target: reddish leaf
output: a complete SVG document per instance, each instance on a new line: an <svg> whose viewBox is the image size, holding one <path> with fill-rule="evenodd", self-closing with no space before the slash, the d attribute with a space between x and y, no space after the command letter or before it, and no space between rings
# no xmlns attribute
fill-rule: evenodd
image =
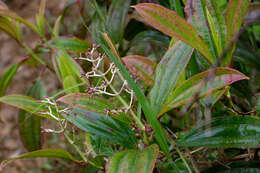
<svg viewBox="0 0 260 173"><path fill-rule="evenodd" d="M245 79L250 79L238 71L233 69L224 67L219 67L221 68L217 68L214 77L210 79L205 84L205 77L206 77L210 74L210 70L205 71L194 76L184 82L173 91L168 97L165 105L163 109L160 114L161 115L165 112L173 108L175 108L187 103L193 99L195 94L199 94L198 97L200 98L204 97L212 92L231 84L237 81Z"/></svg>
<svg viewBox="0 0 260 173"><path fill-rule="evenodd" d="M153 85L154 79L154 75L153 77L154 71L155 66L156 68L156 63L149 59L149 58L137 55L130 55L123 58L122 59L125 64L129 70L133 73L139 78L146 84L149 85Z"/></svg>
<svg viewBox="0 0 260 173"><path fill-rule="evenodd" d="M0 0L0 7L4 9L8 9L8 7L5 3Z"/></svg>
<svg viewBox="0 0 260 173"><path fill-rule="evenodd" d="M226 18L227 32L227 36L226 38L228 43L233 38L236 33L237 32L238 32L243 21L250 3L250 0L231 0L228 5Z"/></svg>
<svg viewBox="0 0 260 173"><path fill-rule="evenodd" d="M203 40L208 46L214 58L215 61L217 56L214 46L214 42L211 36L210 30L208 26L208 23L206 14L205 3L201 0L187 0L186 2L185 11L188 22L191 23L196 30L202 38Z"/></svg>
<svg viewBox="0 0 260 173"><path fill-rule="evenodd" d="M108 109L112 110L119 106L110 102L112 101L105 99L101 97L95 96L91 96L87 94L79 93L73 93L61 97L57 100L60 102L67 104L72 107L74 106L76 107L85 109L91 112L101 113L102 114L106 114L106 109ZM113 115L111 115L112 117L113 118L118 120L127 124L130 124L131 122L131 121L128 116L124 113L122 112L119 117L117 114Z"/></svg>
<svg viewBox="0 0 260 173"><path fill-rule="evenodd" d="M247 11L250 3L250 0L230 0L227 8L226 17L227 32L226 39L226 45L228 45L239 30L241 26ZM222 66L229 66L231 62L233 51L234 53L235 47L234 45L222 63Z"/></svg>
<svg viewBox="0 0 260 173"><path fill-rule="evenodd" d="M143 18L151 25L165 34L169 35L170 36L181 40L192 47L196 48L210 63L214 63L214 59L208 47L205 42L201 39L199 35L193 27L184 19L177 15L177 13L159 5L151 3L142 3L135 6L134 7Z"/></svg>
<svg viewBox="0 0 260 173"><path fill-rule="evenodd" d="M152 89L149 94L150 102L156 113L157 114L159 113L163 106L167 98L173 89L177 86L180 79L184 70L186 67L190 59L193 52L193 48L184 43L180 41L179 41L175 43L173 47L172 47L167 51L162 59L158 65L156 69L156 75L154 85Z"/></svg>
<svg viewBox="0 0 260 173"><path fill-rule="evenodd" d="M154 144L150 146L140 151L141 150L127 150L119 152L112 156L107 166L108 168L107 172L110 173L152 173L155 166L156 160L156 158L159 152L159 147L155 144Z"/></svg>

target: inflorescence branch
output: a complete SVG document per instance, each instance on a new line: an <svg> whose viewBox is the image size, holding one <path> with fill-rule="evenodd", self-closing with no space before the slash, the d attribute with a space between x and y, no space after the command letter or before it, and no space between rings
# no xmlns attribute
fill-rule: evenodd
<svg viewBox="0 0 260 173"><path fill-rule="evenodd" d="M46 97L45 100L40 101L43 103L46 103L47 105L48 111L40 112L42 114L46 114L50 116L59 122L60 128L60 130L47 129L43 129L42 127L42 132L51 133L63 133L67 126L67 120L63 118L60 117L60 114L63 113L67 113L69 108L67 108L60 110L58 108L57 103L49 98ZM54 114L52 109L54 109L51 107L55 107L57 114L57 116L55 115Z"/></svg>
<svg viewBox="0 0 260 173"><path fill-rule="evenodd" d="M103 63L106 57L106 54L97 53L98 51L99 46L98 46L94 44L92 48L89 48L88 52L86 53L84 58L81 53L79 57L74 59L79 60L84 60L89 62L93 65L91 71L82 74L82 77L89 79L93 77L98 77L103 79L101 83L101 85L95 87L89 86L86 87L86 92L91 95L100 95L102 94L114 97L120 97L121 92L125 92L129 94L131 98L129 103L127 104L124 100L124 103L123 101L124 107L120 109L116 108L112 110L108 109L105 110L107 114L108 117L110 113L113 114L118 114L118 115L122 112L123 112L127 113L131 108L133 101L134 96L134 92L129 88L127 81L123 78L122 77L119 70L115 65L114 63L110 63L108 69L104 72L101 71L102 61ZM120 80L122 81L122 84L118 92L112 85L116 75L118 75ZM111 78L109 80L105 77L110 73L111 74ZM109 86L112 91L107 91Z"/></svg>

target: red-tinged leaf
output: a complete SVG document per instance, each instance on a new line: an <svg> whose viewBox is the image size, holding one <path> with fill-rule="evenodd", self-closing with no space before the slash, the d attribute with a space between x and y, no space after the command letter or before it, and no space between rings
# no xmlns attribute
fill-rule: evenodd
<svg viewBox="0 0 260 173"><path fill-rule="evenodd" d="M76 160L70 153L64 150L60 149L42 149L44 150L39 150L23 154L24 155L20 155L20 156L5 160L0 164L0 171L9 163L16 160L25 159L42 158L58 158L62 159L69 160L75 163L80 163L80 161Z"/></svg>
<svg viewBox="0 0 260 173"><path fill-rule="evenodd" d="M171 92L177 85L179 83L177 83L186 67L190 59L193 52L193 48L184 43L180 41L179 40L176 44L167 51L162 59L158 65L156 69L156 76L155 80L154 85L149 95L150 101L153 108L157 115L159 113L168 96Z"/></svg>
<svg viewBox="0 0 260 173"><path fill-rule="evenodd" d="M224 116L221 118L215 118L208 122L204 122L199 124L186 133L182 134L181 140L177 140L177 145L181 146L190 147L258 147L260 144L259 138L260 136L260 121L258 117L252 116ZM236 172L243 172L241 171L233 171ZM232 172L231 170L226 172Z"/></svg>
<svg viewBox="0 0 260 173"><path fill-rule="evenodd" d="M205 5L206 5L204 0L187 0L186 2L185 11L188 22L191 23L198 33L202 38L209 48L214 58L214 62L216 60L217 56L217 55L214 42L211 36L210 30L208 26L207 15Z"/></svg>
<svg viewBox="0 0 260 173"><path fill-rule="evenodd" d="M0 1L0 8L7 9L8 9L8 6L1 0Z"/></svg>
<svg viewBox="0 0 260 173"><path fill-rule="evenodd" d="M230 87L231 86L227 86L222 89L216 90L211 93L200 100L200 102L204 107L208 107L206 106L210 107L214 106L214 105L223 95L229 91Z"/></svg>
<svg viewBox="0 0 260 173"><path fill-rule="evenodd" d="M156 63L149 59L149 58L137 55L130 55L128 56L122 58L122 59L125 64L132 73L133 73L141 80L146 84L149 85L153 85L154 79L154 68L156 67Z"/></svg>
<svg viewBox="0 0 260 173"><path fill-rule="evenodd" d="M94 97L87 94L79 93L72 93L74 94L69 94L62 97L58 99L58 101L69 105L70 106L74 106L76 107L85 109L92 112L100 113L106 115L107 111L105 110L109 109L112 110L116 108L117 106L117 109L121 109L116 105L112 103L111 102L110 100L95 96ZM124 113L122 112L118 117L117 113L116 115L111 115L111 117L127 124L130 125L131 121L129 117Z"/></svg>
<svg viewBox="0 0 260 173"><path fill-rule="evenodd" d="M227 42L228 42L232 39L239 30L241 25L243 21L249 6L251 0L230 0L227 9L226 19L227 31L227 38L226 36Z"/></svg>
<svg viewBox="0 0 260 173"><path fill-rule="evenodd" d="M106 114L106 108L112 109L116 108L107 100L103 98L99 97L94 97L87 94L79 93L73 93L64 96L58 99L57 101L65 103L69 105L70 106L74 106L86 109L86 110L98 113L101 113Z"/></svg>
<svg viewBox="0 0 260 173"><path fill-rule="evenodd" d="M199 35L193 27L184 19L177 15L177 13L159 5L150 3L142 3L135 6L134 7L141 16L151 25L165 34L183 41L184 42L192 47L193 47L199 51L210 63L214 63L214 59L208 47L205 42L201 39Z"/></svg>
<svg viewBox="0 0 260 173"><path fill-rule="evenodd" d="M138 150L128 150L117 153L113 155L107 166L108 168L107 172L110 173L152 173L155 166L156 158L159 152L159 147L155 144L152 145L140 151Z"/></svg>
<svg viewBox="0 0 260 173"><path fill-rule="evenodd" d="M87 109L76 107L78 106L74 106L66 113L61 114L67 119L65 120L67 120L76 126L80 129L88 133L89 134L108 140L111 142L119 144L123 147L131 148L135 148L137 143L137 138L136 140L135 134L132 130L131 126L125 124L108 116L108 117L104 114L88 111Z"/></svg>
<svg viewBox="0 0 260 173"><path fill-rule="evenodd" d="M227 8L226 17L227 32L226 39L226 45L230 44L231 40L232 40L239 30L242 24L247 11L251 0L230 0ZM222 66L228 66L231 64L232 56L233 53L235 49L235 45L234 45L225 58L222 63Z"/></svg>
<svg viewBox="0 0 260 173"><path fill-rule="evenodd" d="M250 3L250 6L246 15L244 19L244 22L247 23L252 22L250 21L258 20L259 22L260 7L260 3L258 2L254 2Z"/></svg>
<svg viewBox="0 0 260 173"><path fill-rule="evenodd" d="M195 97L201 98L204 97L212 92L229 85L237 81L245 79L250 79L240 72L230 68L225 67L221 67L216 69L214 77L211 77L205 84L205 77L207 77L211 72L211 70L206 71L198 74L185 81L172 92L167 99L165 106L161 112L160 115L165 112L169 110L180 106L187 103L192 100L195 94L199 95Z"/></svg>

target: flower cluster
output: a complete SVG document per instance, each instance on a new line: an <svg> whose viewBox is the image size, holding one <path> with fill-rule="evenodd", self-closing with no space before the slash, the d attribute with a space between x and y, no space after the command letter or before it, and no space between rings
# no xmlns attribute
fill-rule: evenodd
<svg viewBox="0 0 260 173"><path fill-rule="evenodd" d="M107 114L107 116L115 114L119 115L122 112L128 112L133 102L134 95L133 91L129 88L127 81L124 79L119 70L115 65L114 63L110 62L108 69L104 72L103 72L101 67L104 62L105 58L107 57L106 54L102 54L98 52L98 50L99 46L94 44L93 45L91 49L90 47L87 53L85 53L85 57L83 57L81 53L80 55L81 56L74 59L79 60L84 60L90 62L92 65L91 71L84 73L80 74L87 79L89 79L93 77L97 77L102 78L102 83L98 86L87 86L86 88L86 92L91 95L99 95L103 94L114 97L118 97L123 92L130 94L131 100L130 98L130 103L126 104L125 102L124 107L111 110L107 108L105 111ZM114 81L116 76L118 76L122 83L120 89L117 91L112 85L113 81ZM108 74L110 74L110 79L107 78ZM110 92L108 89L109 87L111 90ZM134 75L133 78L137 78Z"/></svg>

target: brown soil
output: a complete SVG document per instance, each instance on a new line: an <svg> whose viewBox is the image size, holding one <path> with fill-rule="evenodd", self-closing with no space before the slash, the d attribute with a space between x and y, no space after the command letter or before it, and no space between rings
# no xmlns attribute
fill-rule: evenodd
<svg viewBox="0 0 260 173"><path fill-rule="evenodd" d="M4 123L0 123L0 162L5 159L19 155L26 152L22 144L19 136L17 120L18 118L18 110L14 108L9 106L3 105L3 106L0 112ZM5 70L15 63L22 59L26 54L23 48L20 47L14 40L4 33L0 31L0 77ZM39 70L35 68L28 66L23 65L15 76L12 85L8 87L7 94L24 94L27 88L36 78L39 74ZM46 159L36 159L32 160L19 160L9 164L4 168L3 173L18 173L41 172L50 172L45 169L41 169L46 162ZM23 0L8 0L4 2L6 2L10 10L14 11L27 20L34 23L35 15L38 10L40 0L27 1ZM47 3L46 16L50 16L56 18L61 10L64 6L66 0L48 0ZM23 34L25 42L28 46L33 47L37 42L38 37L23 25ZM52 88L56 88L57 83L55 79L54 81L46 71L44 75L44 82L47 89L49 92Z"/></svg>

